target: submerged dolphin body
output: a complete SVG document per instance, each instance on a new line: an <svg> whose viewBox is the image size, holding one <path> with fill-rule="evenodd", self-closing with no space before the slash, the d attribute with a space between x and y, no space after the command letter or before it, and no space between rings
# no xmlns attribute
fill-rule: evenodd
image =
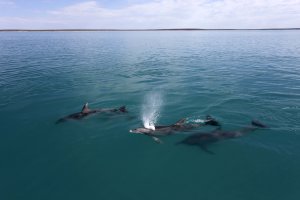
<svg viewBox="0 0 300 200"><path fill-rule="evenodd" d="M145 127L137 128L129 131L132 133L143 134L149 136L150 136L157 142L162 143L162 141L157 137L169 135L174 133L175 132L185 131L202 126L207 125L220 126L220 125L216 120L209 116L207 116L207 118L204 122L204 124L198 124L200 123L194 124L187 124L186 122L186 118L181 119L174 124L170 125L163 125L155 126L155 129L143 128Z"/></svg>
<svg viewBox="0 0 300 200"><path fill-rule="evenodd" d="M88 107L88 103L86 103L83 107L81 111L81 112L74 113L60 119L55 122L58 123L64 122L71 119L75 120L79 120L92 114L101 113L126 113L127 111L125 106L121 106L120 108L116 108L112 109L111 108L97 109L89 109Z"/></svg>
<svg viewBox="0 0 300 200"><path fill-rule="evenodd" d="M223 131L219 128L209 133L197 133L190 136L186 138L178 143L176 144L181 144L198 146L199 147L206 152L211 154L215 154L213 152L207 149L207 146L213 143L217 142L221 140L235 138L240 137L246 134L254 131L258 129L259 128L266 128L266 126L260 122L256 120L251 121L251 126L246 127L239 130L233 131Z"/></svg>

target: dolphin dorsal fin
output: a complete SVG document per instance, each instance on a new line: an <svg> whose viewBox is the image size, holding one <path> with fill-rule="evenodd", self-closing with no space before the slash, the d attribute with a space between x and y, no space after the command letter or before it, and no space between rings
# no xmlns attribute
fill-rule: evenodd
<svg viewBox="0 0 300 200"><path fill-rule="evenodd" d="M181 125L185 123L186 122L186 118L182 118L184 119L181 119L174 124L176 125Z"/></svg>
<svg viewBox="0 0 300 200"><path fill-rule="evenodd" d="M83 113L87 113L91 110L88 108L88 103L86 103L83 107L81 111Z"/></svg>

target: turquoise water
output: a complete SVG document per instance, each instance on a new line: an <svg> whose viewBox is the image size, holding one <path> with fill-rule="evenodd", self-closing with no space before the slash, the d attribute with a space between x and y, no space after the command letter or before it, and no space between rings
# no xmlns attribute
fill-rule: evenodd
<svg viewBox="0 0 300 200"><path fill-rule="evenodd" d="M0 145L0 199L134 199L214 199L275 200L280 199L295 200L300 198L300 58L300 31L209 31L189 32L180 31L176 32L0 32L0 118L1 122ZM170 124L185 116L191 119L203 119L206 114L210 114L220 121L224 130L232 130L240 128L250 123L251 119L258 119L268 125L269 129L262 129L240 138L218 142L208 148L216 154L212 155L203 152L200 148L175 144L191 133L178 134L163 138L164 144L157 144L147 136L131 134L128 130L142 125L142 113L152 94L158 94L161 106L157 110L157 124ZM89 117L80 121L71 121L56 125L55 121L61 117L79 111L87 101L91 108L127 106L130 112L126 115L98 115ZM194 132L214 130L211 126Z"/></svg>

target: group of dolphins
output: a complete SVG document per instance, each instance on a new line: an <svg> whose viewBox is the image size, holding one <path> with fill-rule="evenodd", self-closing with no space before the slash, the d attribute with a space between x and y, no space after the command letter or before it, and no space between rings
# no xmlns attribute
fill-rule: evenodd
<svg viewBox="0 0 300 200"><path fill-rule="evenodd" d="M131 133L143 134L152 137L157 143L162 143L159 137L173 134L177 132L182 132L186 131L203 126L209 125L212 126L217 126L218 128L211 132L202 133L202 132L191 134L181 141L176 144L192 145L200 147L203 150L208 153L212 154L214 153L207 149L208 145L216 142L221 140L240 137L246 134L254 131L260 128L266 128L268 127L257 120L252 120L250 125L241 129L232 131L227 131L221 130L221 126L219 122L210 116L208 115L202 124L196 123L192 124L187 122L186 118L181 119L174 124L168 125L158 125L153 128L147 128L143 127L130 130ZM90 109L87 102L83 107L81 111L76 113L71 114L56 121L56 123L64 122L68 120L79 120L90 115L100 113L108 113L123 114L128 112L125 106L117 108Z"/></svg>

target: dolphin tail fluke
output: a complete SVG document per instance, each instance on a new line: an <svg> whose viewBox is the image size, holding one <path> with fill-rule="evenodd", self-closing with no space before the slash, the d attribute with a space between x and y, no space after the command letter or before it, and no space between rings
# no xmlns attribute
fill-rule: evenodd
<svg viewBox="0 0 300 200"><path fill-rule="evenodd" d="M60 118L62 119L59 119L54 123L57 124L67 121L65 118Z"/></svg>
<svg viewBox="0 0 300 200"><path fill-rule="evenodd" d="M126 108L126 106L122 106L118 109L120 112L127 113L128 112Z"/></svg>
<svg viewBox="0 0 300 200"><path fill-rule="evenodd" d="M219 122L215 119L209 115L207 115L206 118L205 125L220 126L221 126Z"/></svg>
<svg viewBox="0 0 300 200"><path fill-rule="evenodd" d="M257 120L252 120L251 124L254 126L262 128L267 128L267 126L259 121Z"/></svg>

